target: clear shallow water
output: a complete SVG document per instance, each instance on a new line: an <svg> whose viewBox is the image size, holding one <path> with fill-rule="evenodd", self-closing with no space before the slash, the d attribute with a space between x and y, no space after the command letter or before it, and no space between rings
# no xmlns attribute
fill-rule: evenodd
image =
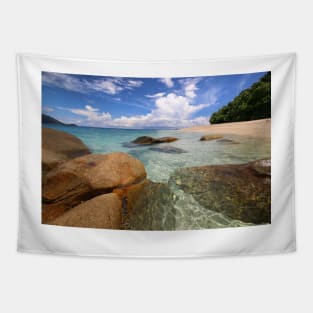
<svg viewBox="0 0 313 313"><path fill-rule="evenodd" d="M177 130L146 130L112 129L50 125L47 124L43 127L49 127L70 133L81 139L90 149L94 153L107 153L119 151L126 152L142 161L145 166L147 172L148 178L156 182L167 182L172 172L177 168L195 166L218 164L233 164L244 163L258 159L269 157L271 149L269 140L251 138L247 137L230 135L223 138L231 139L239 143L237 144L229 144L221 143L216 140L212 141L199 141L202 133L188 133ZM149 136L154 137L173 136L180 139L171 143L165 143L158 145L149 146L125 147L122 143L128 143L140 136ZM150 150L150 148L161 147L168 146L183 149L187 153L173 154Z"/></svg>
<svg viewBox="0 0 313 313"><path fill-rule="evenodd" d="M259 139L229 135L224 135L224 138L236 141L239 144L227 144L216 141L199 141L202 133L188 133L177 130L140 130L108 129L51 125L42 125L45 127L49 127L70 133L81 139L90 149L94 153L107 153L119 151L128 153L142 161L145 166L148 178L155 182L167 183L172 173L178 168L185 167L218 164L237 164L270 157L271 148L269 140ZM176 186L169 184L169 197L158 197L155 213L164 212L161 217L153 217L148 211L148 223L159 223L158 230L206 229L211 228L246 226L251 225L238 220L234 220L220 213L215 212L199 204L192 195L187 194ZM149 146L126 147L122 144L130 142L140 136L149 136L154 137L173 136L180 139L175 142ZM187 153L173 154L150 150L151 148L168 146L183 149Z"/></svg>

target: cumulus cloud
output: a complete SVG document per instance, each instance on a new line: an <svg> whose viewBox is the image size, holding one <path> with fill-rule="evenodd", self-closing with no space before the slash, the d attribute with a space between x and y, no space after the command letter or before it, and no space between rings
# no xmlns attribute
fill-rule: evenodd
<svg viewBox="0 0 313 313"><path fill-rule="evenodd" d="M161 78L160 81L161 82L167 86L168 88L172 88L174 85L174 83L172 79L170 78Z"/></svg>
<svg viewBox="0 0 313 313"><path fill-rule="evenodd" d="M205 104L191 105L189 100L187 97L176 95L175 93L171 93L166 96L157 99L155 103L156 105L156 109L152 111L159 116L163 116L180 119L187 119L193 114L208 106Z"/></svg>
<svg viewBox="0 0 313 313"><path fill-rule="evenodd" d="M207 124L208 122L208 117L203 116L186 120L182 120L168 117L164 116L157 116L151 113L144 115L131 116L131 117L122 116L119 118L113 119L109 122L103 127L108 127L131 128L163 128L161 127L168 128L180 128L193 126Z"/></svg>
<svg viewBox="0 0 313 313"><path fill-rule="evenodd" d="M173 127L178 128L204 124L208 122L208 117L199 117L193 118L193 114L207 107L209 104L204 104L192 105L187 97L178 95L174 93L171 93L162 97L158 97L155 101L155 106L149 113L140 115L128 116L121 116L114 119L109 112L100 112L97 108L87 105L82 109L70 109L71 113L86 117L81 122L82 125L105 127L140 128L155 127Z"/></svg>
<svg viewBox="0 0 313 313"><path fill-rule="evenodd" d="M169 91L159 92L152 94L148 94L144 97L154 100L144 104L139 101L131 101L128 105L135 106L139 108L144 109L148 112L130 116L123 116L113 117L109 112L105 112L89 104L86 105L82 108L58 108L63 110L67 110L79 117L78 124L87 126L108 127L135 128L164 127L178 128L204 124L208 123L208 116L199 116L195 117L199 112L215 102L217 98L215 90L211 88L206 97L203 98L205 103L195 103L198 89L197 85L202 78L183 78L178 80L177 89ZM142 86L143 82L138 79L106 77L108 78L86 79L75 75L52 73L45 73L43 76L43 83L49 86L54 86L73 91L77 91L83 93L101 92L113 96L112 99L122 101L118 94L125 90L130 90ZM161 78L160 81L168 88L174 87L174 81L170 78Z"/></svg>
<svg viewBox="0 0 313 313"><path fill-rule="evenodd" d="M70 109L71 112L78 115L86 117L86 120L84 121L95 123L96 123L98 126L99 122L103 123L111 120L111 114L107 112L99 112L99 109L93 107L89 105L86 105L84 109Z"/></svg>
<svg viewBox="0 0 313 313"><path fill-rule="evenodd" d="M115 78L107 77L99 78L91 80L87 80L83 78L78 75L70 74L57 73L47 72L42 72L42 81L43 85L61 88L71 91L79 92L84 94L88 94L94 92L98 92L113 95L117 94L121 92L126 89L129 90L140 87L143 83L141 80L124 78Z"/></svg>

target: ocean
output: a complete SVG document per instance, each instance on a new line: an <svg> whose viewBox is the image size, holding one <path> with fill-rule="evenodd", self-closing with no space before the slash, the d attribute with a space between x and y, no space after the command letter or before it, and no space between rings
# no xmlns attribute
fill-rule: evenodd
<svg viewBox="0 0 313 313"><path fill-rule="evenodd" d="M94 153L126 152L143 162L147 173L147 177L154 182L161 182L161 190L151 195L156 201L147 200L144 220L151 226L134 224L139 229L147 229L141 227L151 227L157 224L157 229L177 230L248 226L253 224L231 218L223 213L212 210L209 205L204 205L197 201L193 195L184 192L179 186L180 182L171 180L171 176L175 170L187 167L218 164L238 164L265 158L270 158L271 148L270 140L266 139L229 135L224 135L222 140L200 141L201 133L193 133L176 130L128 129L113 129L67 126L47 124L42 127L49 127L70 133L81 139L90 149ZM139 136L163 137L170 136L176 137L180 140L169 143L165 143L147 146L136 146L129 144ZM138 217L140 222L142 217Z"/></svg>
<svg viewBox="0 0 313 313"><path fill-rule="evenodd" d="M167 182L171 174L178 168L185 167L220 164L238 164L264 158L270 158L271 150L270 140L261 138L253 138L244 136L224 135L224 139L232 140L237 144L232 144L231 142L215 140L211 141L199 141L202 133L189 133L178 130L126 129L118 129L66 126L51 124L44 124L43 127L48 127L67 132L76 136L82 140L90 149L94 153L107 153L120 151L125 152L133 156L142 161L146 169L148 178L156 182ZM129 146L128 144L139 136L145 136L158 137L171 136L176 137L180 139L174 142L148 146ZM159 151L159 148L165 148L165 152Z"/></svg>

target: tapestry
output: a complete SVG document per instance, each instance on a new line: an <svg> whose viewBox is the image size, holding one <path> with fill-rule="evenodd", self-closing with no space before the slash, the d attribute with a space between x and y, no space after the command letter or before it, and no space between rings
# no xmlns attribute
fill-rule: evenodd
<svg viewBox="0 0 313 313"><path fill-rule="evenodd" d="M61 58L20 54L17 58L18 76L20 148L20 196L18 250L28 252L115 257L193 257L280 253L295 251L293 134L294 126L295 54L286 54L244 58L156 61L119 61Z"/></svg>

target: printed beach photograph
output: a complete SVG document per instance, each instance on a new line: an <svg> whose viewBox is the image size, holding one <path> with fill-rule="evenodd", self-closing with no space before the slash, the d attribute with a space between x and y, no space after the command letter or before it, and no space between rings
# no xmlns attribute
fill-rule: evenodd
<svg viewBox="0 0 313 313"><path fill-rule="evenodd" d="M42 72L42 203L41 218L42 224L70 227L81 227L136 231L166 231L211 229L233 227L249 227L271 223L271 72L263 72L193 77L160 77L154 78L98 76L66 73Z"/></svg>

